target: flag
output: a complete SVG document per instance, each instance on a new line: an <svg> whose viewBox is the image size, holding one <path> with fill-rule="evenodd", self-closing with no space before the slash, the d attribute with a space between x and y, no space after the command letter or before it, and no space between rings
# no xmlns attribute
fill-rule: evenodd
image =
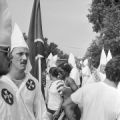
<svg viewBox="0 0 120 120"><path fill-rule="evenodd" d="M39 80L38 77L39 79L38 68L38 60L35 59L38 55L42 57L44 57L44 40L42 28L41 12L40 5L40 0L34 0L33 8L32 11L30 23L29 27L28 38L28 44L30 51L30 61L32 65L32 69L31 74Z"/></svg>
<svg viewBox="0 0 120 120"><path fill-rule="evenodd" d="M28 39L27 41L30 53L30 60L32 67L31 73L35 78L39 80L40 91L38 91L43 93L43 96L42 95L41 93L40 107L41 111L39 115L39 119L42 120L43 115L46 110L43 110L43 104L46 109L45 102L42 98L43 98L44 94L44 88L42 83L41 85L42 81L41 72L42 71L41 67L42 69L41 65L43 65L42 60L44 57L44 40L42 28L41 10L40 5L40 0L34 0L32 12L30 22L28 34Z"/></svg>
<svg viewBox="0 0 120 120"><path fill-rule="evenodd" d="M28 38L27 42L29 47L30 55L30 60L32 67L31 74L37 79L38 79L40 84L43 95L44 97L44 85L43 87L44 80L43 82L44 78L42 81L43 76L42 78L42 72L45 68L46 60L45 62L44 53L44 40L42 28L41 10L40 5L40 0L34 0L32 12L30 22L28 34Z"/></svg>
<svg viewBox="0 0 120 120"><path fill-rule="evenodd" d="M27 42L29 47L30 53L30 60L32 67L31 73L36 79L40 80L41 83L43 83L43 81L41 79L41 71L45 68L45 64L46 62L44 56L44 40L42 28L41 10L40 5L40 0L34 0L34 1L31 17L29 28L28 36L28 40ZM44 95L44 89L43 84L41 84L41 88L43 93L43 97ZM41 57L41 59L38 58ZM39 59L36 59L37 58Z"/></svg>

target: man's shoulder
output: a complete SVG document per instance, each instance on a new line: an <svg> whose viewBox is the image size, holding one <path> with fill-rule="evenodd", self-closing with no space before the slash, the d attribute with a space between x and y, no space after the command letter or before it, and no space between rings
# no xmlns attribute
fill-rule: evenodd
<svg viewBox="0 0 120 120"><path fill-rule="evenodd" d="M11 81L10 77L8 75L4 75L0 77L0 81L7 83Z"/></svg>
<svg viewBox="0 0 120 120"><path fill-rule="evenodd" d="M27 74L27 80L28 78L27 82L28 80L33 81L37 86L39 82L31 73L30 73Z"/></svg>
<svg viewBox="0 0 120 120"><path fill-rule="evenodd" d="M7 78L9 77L6 75L2 75L0 78L0 80Z"/></svg>
<svg viewBox="0 0 120 120"><path fill-rule="evenodd" d="M92 82L94 83L90 83L83 86L83 88L88 88L95 87L102 86L101 82Z"/></svg>
<svg viewBox="0 0 120 120"><path fill-rule="evenodd" d="M82 91L83 91L86 92L84 91L88 92L88 93L93 91L94 92L95 92L103 87L104 85L103 86L101 82L92 82L94 83L90 83L85 85L78 89L82 89Z"/></svg>

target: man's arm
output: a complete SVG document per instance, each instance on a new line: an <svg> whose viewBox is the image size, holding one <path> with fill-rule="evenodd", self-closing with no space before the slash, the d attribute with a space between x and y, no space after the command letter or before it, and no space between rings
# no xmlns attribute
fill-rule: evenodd
<svg viewBox="0 0 120 120"><path fill-rule="evenodd" d="M81 87L83 88L80 88L77 90L72 94L71 95L71 96L66 99L63 104L63 107L65 111L66 115L69 119L69 120L73 120L77 117L74 115L74 109L78 103L80 106L83 106L83 95L85 87Z"/></svg>
<svg viewBox="0 0 120 120"><path fill-rule="evenodd" d="M62 105L66 115L69 120L76 120L76 116L74 112L74 108L76 105L77 104L73 103L71 97L67 98L64 102L63 105Z"/></svg>
<svg viewBox="0 0 120 120"><path fill-rule="evenodd" d="M73 104L73 102L71 98L72 97L68 97L64 102L62 106L64 107L62 108L64 108L69 105Z"/></svg>
<svg viewBox="0 0 120 120"><path fill-rule="evenodd" d="M74 93L78 88L78 87L73 79L69 77L70 78L65 78L68 79L70 88L71 88Z"/></svg>

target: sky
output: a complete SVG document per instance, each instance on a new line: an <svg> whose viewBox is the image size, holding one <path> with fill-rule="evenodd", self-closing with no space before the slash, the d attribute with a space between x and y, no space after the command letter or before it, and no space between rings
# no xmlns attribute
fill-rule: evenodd
<svg viewBox="0 0 120 120"><path fill-rule="evenodd" d="M89 12L88 10L92 1L93 0L40 0L41 4L42 23L43 29L43 36L47 38L48 38L48 43L53 42L59 46L57 47L64 51L63 52L68 54L73 53L74 55L75 56L79 58L84 56L84 55L92 40L95 38L96 34L96 33L93 32L91 22L90 24L87 17L86 17ZM29 25L30 21L31 14L34 0L7 0L9 8L13 18L13 22L15 22L18 24L22 31L28 34Z"/></svg>

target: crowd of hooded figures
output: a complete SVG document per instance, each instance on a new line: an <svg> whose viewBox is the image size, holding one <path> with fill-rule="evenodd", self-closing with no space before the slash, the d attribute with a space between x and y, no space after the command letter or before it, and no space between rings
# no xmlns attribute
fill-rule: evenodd
<svg viewBox="0 0 120 120"><path fill-rule="evenodd" d="M51 53L48 57L47 62L48 67L46 71L46 81L45 96L47 108L47 116L48 114L50 120L59 119L64 120L79 120L81 119L86 120L85 118L83 119L83 113L86 106L88 107L87 104L96 104L95 108L97 109L97 105L96 103L92 103L92 101L88 99L93 99L93 102L97 102L88 94L87 97L85 96L87 100L84 102L87 102L85 106L83 106L82 99L83 99L82 97L80 101L78 101L82 95L80 95L78 94L81 94L74 91L79 91L83 89L88 86L93 84L91 91L94 89L94 84L95 84L97 88L97 84L94 83L104 83L106 76L105 71L107 69L106 65L112 58L111 53L108 53L108 56L105 55L104 48L101 53L101 57L100 64L97 70L96 68L95 68L91 65L90 64L89 59L85 59L84 61L76 61L74 55L72 54L70 54L68 59L67 62L63 62L63 63L57 66L56 63L56 57L58 56L53 56ZM89 93L92 94L97 94L94 99L100 99L101 103L103 99L98 97L103 97L101 94L101 96L98 96L99 95L100 93L96 91L96 93ZM74 93L79 95L71 100L72 101L69 105L67 102L69 102L69 98L71 97L74 92ZM94 112L98 110L93 110L95 111L89 111L94 114L93 115L92 118L93 118L93 120L96 113ZM101 111L102 112L103 112L105 108ZM74 100L75 98L76 98L75 103ZM90 120L91 120L91 118L87 118ZM101 90L101 92L105 92L103 91ZM102 106L105 104L104 102ZM107 99L107 94L106 97ZM99 104L98 107L99 109ZM81 108L80 106L81 104Z"/></svg>
<svg viewBox="0 0 120 120"><path fill-rule="evenodd" d="M98 68L99 69L94 68L90 63L90 59L86 59L81 61L76 61L74 55L70 53L68 60L57 66L56 63L56 57L51 54L48 56L47 63L48 67L47 67L45 95L46 102L47 108L47 114L49 118L49 120L83 120L91 120L95 119L99 120L107 119L116 120L119 115L119 110L117 111L115 110L119 109L120 102L118 102L120 95L117 93L119 80L119 72L120 66L117 66L117 68L111 68L116 66L113 62L115 58L111 61L112 57L110 51L109 52L107 56L105 55L104 48L101 53L101 57L100 64ZM117 102L114 109L114 107L107 107L117 101ZM116 57L116 61L118 58L118 61L120 57ZM114 90L113 86L115 87L116 85L115 92ZM115 100L110 100L114 98L115 96ZM113 113L116 111L118 113ZM116 106L117 103L118 106ZM112 86L111 88L109 87Z"/></svg>

